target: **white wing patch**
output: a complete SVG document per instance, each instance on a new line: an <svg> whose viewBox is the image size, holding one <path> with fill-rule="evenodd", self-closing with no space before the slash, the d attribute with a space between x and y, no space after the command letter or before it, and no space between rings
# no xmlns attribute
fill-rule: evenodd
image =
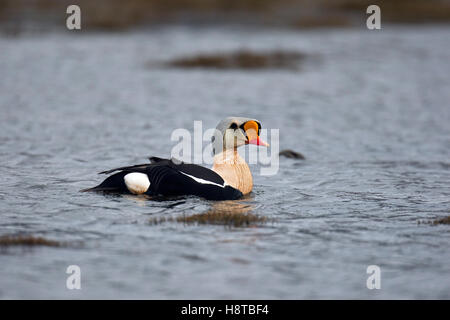
<svg viewBox="0 0 450 320"><path fill-rule="evenodd" d="M185 173L181 171L179 172L193 179L194 180L199 183L206 184L210 184L218 186L223 188L227 185L221 185L211 181L206 180L199 178L196 177Z"/></svg>
<svg viewBox="0 0 450 320"><path fill-rule="evenodd" d="M134 194L140 194L145 193L148 189L150 185L150 182L147 175L143 173L133 172L124 176L124 180L127 187L130 192Z"/></svg>

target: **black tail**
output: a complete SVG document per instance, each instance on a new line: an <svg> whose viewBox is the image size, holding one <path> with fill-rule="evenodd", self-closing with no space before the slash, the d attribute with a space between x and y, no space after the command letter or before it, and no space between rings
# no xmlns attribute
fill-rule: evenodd
<svg viewBox="0 0 450 320"><path fill-rule="evenodd" d="M119 172L105 179L102 183L97 186L80 190L80 192L128 192L128 188L126 186L124 180L124 176L128 173L126 172Z"/></svg>
<svg viewBox="0 0 450 320"><path fill-rule="evenodd" d="M169 159L166 159L158 157L152 156L153 157L149 157L150 162L152 163L156 163L164 161L169 161Z"/></svg>

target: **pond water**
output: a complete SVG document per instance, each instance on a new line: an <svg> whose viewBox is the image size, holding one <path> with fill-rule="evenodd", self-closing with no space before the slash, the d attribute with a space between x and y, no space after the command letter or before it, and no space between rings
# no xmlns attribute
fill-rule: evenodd
<svg viewBox="0 0 450 320"><path fill-rule="evenodd" d="M450 31L448 26L386 26L380 31L357 29L301 31L224 28L202 29L176 27L118 33L53 33L0 38L0 236L28 235L66 243L62 246L5 247L0 250L0 298L59 298L246 299L387 298L450 298L450 226L421 223L450 215ZM261 176L257 166L252 166L255 188L249 197L235 202L214 202L191 197L155 201L133 196L111 196L78 192L102 181L97 172L124 165L146 162L148 156L168 157L175 143L169 139L174 128L193 129L193 120L202 120L204 128L211 128L226 116L248 116L261 120L263 127L280 129L280 149L293 149L305 155L305 161L281 158L277 175ZM300 51L308 56L293 70L232 70L160 68L161 61L202 53L241 50L265 51L272 50ZM239 227L210 224L185 224L174 220L153 224L150 220L224 210L249 213L268 218L266 222ZM66 289L67 266L78 265L81 269L81 290ZM368 265L381 267L381 290L367 290Z"/></svg>

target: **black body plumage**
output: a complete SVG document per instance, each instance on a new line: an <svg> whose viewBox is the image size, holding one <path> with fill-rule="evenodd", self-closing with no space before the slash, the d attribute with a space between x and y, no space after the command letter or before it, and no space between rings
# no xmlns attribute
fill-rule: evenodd
<svg viewBox="0 0 450 320"><path fill-rule="evenodd" d="M150 185L145 194L150 195L174 196L181 195L193 195L205 198L211 200L234 200L242 197L242 193L238 190L225 184L224 180L215 172L207 168L193 164L187 164L180 161L152 157L150 159L151 163L117 168L101 172L99 174L109 174L114 173L103 181L100 185L82 191L95 191L119 193L130 193L125 182L125 176L130 173L136 172L146 174L150 182Z"/></svg>

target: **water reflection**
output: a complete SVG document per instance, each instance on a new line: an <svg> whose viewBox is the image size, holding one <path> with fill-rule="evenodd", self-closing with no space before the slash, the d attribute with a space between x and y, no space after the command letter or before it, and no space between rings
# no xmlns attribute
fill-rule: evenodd
<svg viewBox="0 0 450 320"><path fill-rule="evenodd" d="M150 224L158 224L164 222L177 222L187 224L201 224L222 225L232 227L247 227L259 225L262 223L266 222L267 218L254 213L255 206L251 203L247 202L244 200L240 200L236 201L230 201L208 202L209 208L204 212L192 214L184 213L175 217L158 217L150 219ZM171 204L171 208L173 208L174 204Z"/></svg>
<svg viewBox="0 0 450 320"><path fill-rule="evenodd" d="M141 207L145 207L146 206L149 199L151 199L149 196L145 195L133 195L125 194L120 196L128 200L130 200L134 202L139 206Z"/></svg>
<svg viewBox="0 0 450 320"><path fill-rule="evenodd" d="M184 216L177 218L177 222L207 224L214 224L238 227L246 227L259 224L265 222L266 218L253 213L253 205L249 203L232 201L214 202L209 210L205 212L188 216Z"/></svg>

